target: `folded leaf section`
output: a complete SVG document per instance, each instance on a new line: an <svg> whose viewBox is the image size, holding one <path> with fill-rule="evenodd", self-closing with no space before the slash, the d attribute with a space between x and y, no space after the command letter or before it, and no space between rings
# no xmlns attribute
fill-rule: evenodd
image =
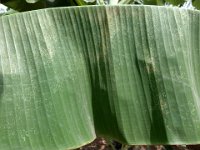
<svg viewBox="0 0 200 150"><path fill-rule="evenodd" d="M195 11L173 8L149 6L90 6L82 7L47 9L0 17L0 124L0 149L7 150L25 150L29 149L38 150L73 149L91 141L98 136L114 139L127 144L194 144L200 142L200 111L199 91L200 87L199 76L200 71L199 66L199 12Z"/></svg>

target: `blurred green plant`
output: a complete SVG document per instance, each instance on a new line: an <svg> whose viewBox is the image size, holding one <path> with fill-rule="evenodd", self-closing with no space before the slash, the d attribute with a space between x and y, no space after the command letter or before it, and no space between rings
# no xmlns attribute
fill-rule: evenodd
<svg viewBox="0 0 200 150"><path fill-rule="evenodd" d="M161 5L159 6L165 5L182 6L186 3L191 4L197 9L200 9L200 1L198 0L0 0L0 4L1 3L15 10L20 11L26 11L39 9L51 7L70 6L74 6L93 5L115 5L120 4L118 5L127 4L134 4L153 5Z"/></svg>

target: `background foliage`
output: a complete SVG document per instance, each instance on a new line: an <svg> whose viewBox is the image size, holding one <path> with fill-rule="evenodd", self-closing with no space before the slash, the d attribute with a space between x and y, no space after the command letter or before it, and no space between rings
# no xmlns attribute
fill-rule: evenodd
<svg viewBox="0 0 200 150"><path fill-rule="evenodd" d="M93 5L106 5L125 4L132 4L151 5L158 5L163 6L161 5L170 6L175 6L182 7L193 8L193 5L196 9L200 9L200 1L198 0L0 0L0 4L1 3L15 10L20 11L25 11L34 10L38 9L51 7L68 6L74 6Z"/></svg>

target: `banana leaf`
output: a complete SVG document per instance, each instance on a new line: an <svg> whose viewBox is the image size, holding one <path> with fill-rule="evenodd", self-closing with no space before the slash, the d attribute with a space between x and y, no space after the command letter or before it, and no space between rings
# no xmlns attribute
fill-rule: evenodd
<svg viewBox="0 0 200 150"><path fill-rule="evenodd" d="M129 145L170 144L195 144L200 143L200 58L200 26L199 22L200 12L189 10L167 7L143 6L93 6L45 9L0 17L0 150L58 150L73 149L90 142L98 136L112 139Z"/></svg>

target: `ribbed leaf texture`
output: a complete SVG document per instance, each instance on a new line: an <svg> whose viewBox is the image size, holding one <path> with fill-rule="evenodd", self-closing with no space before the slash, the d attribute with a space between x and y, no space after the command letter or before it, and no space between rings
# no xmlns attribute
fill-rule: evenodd
<svg viewBox="0 0 200 150"><path fill-rule="evenodd" d="M89 6L87 7L79 7L47 9L0 17L0 150L61 150L75 148L92 141L97 136L101 136L111 138L127 144L191 144L200 143L200 52L200 12L169 7L141 6Z"/></svg>

